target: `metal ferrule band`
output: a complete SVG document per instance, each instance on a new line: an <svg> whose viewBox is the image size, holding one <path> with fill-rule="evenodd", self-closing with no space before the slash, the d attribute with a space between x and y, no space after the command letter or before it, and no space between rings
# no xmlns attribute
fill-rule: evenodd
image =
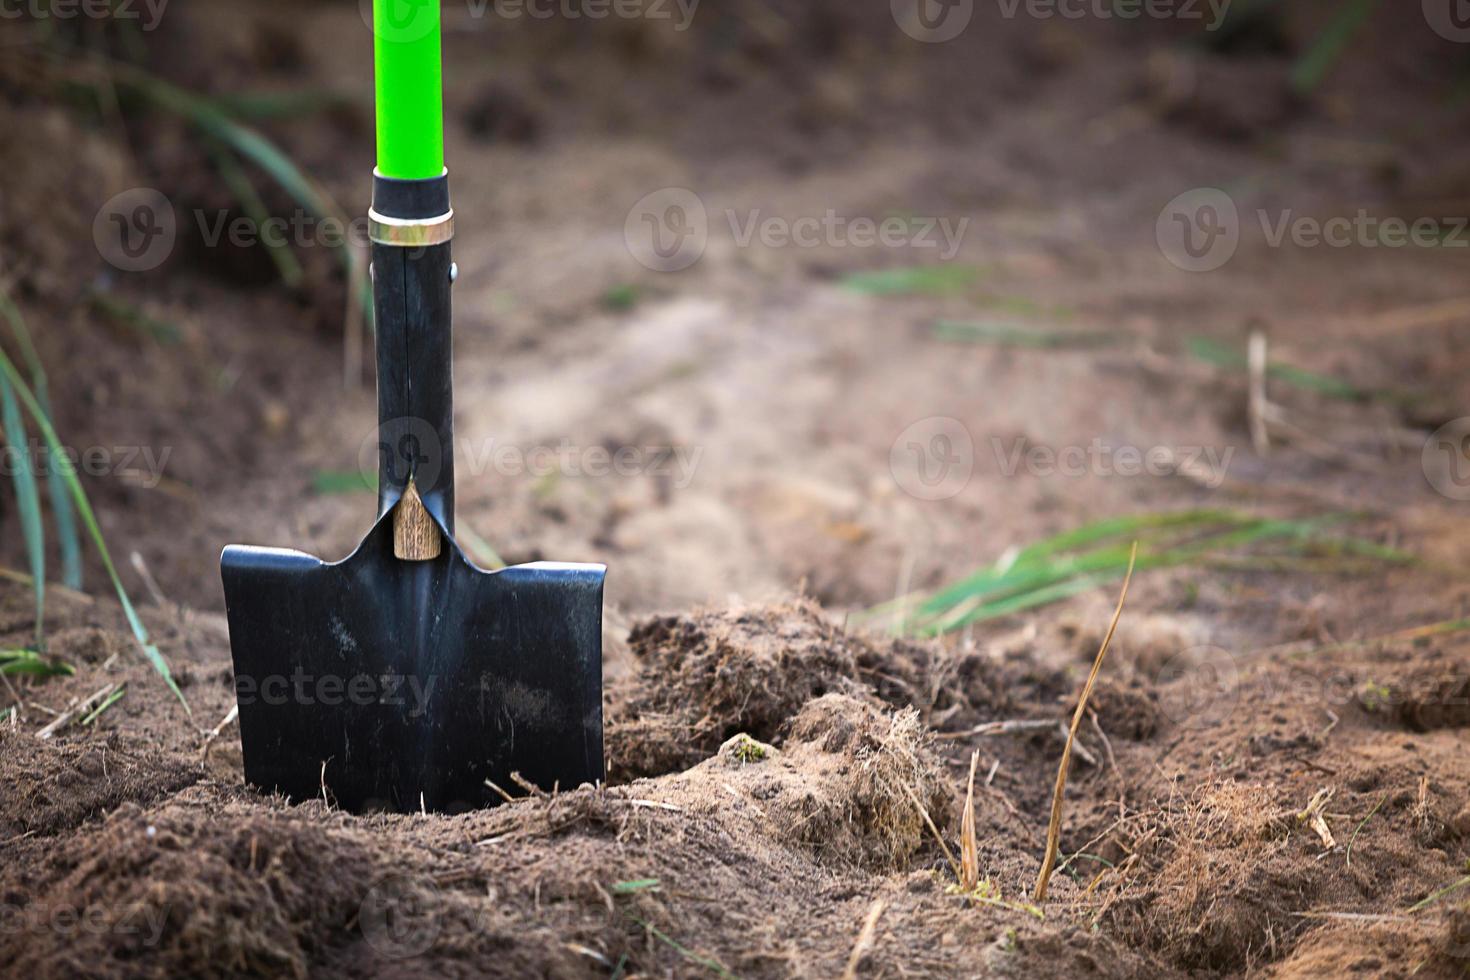
<svg viewBox="0 0 1470 980"><path fill-rule="evenodd" d="M451 240L454 233L454 213L452 209L440 215L425 219L388 217L371 208L368 212L370 241L385 245L400 247L421 247L442 244Z"/></svg>

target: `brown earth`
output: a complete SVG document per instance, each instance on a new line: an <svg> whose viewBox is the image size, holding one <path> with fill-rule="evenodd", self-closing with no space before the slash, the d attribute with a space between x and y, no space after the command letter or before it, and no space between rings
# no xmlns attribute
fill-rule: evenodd
<svg viewBox="0 0 1470 980"><path fill-rule="evenodd" d="M609 783L458 816L350 816L317 801L271 800L243 786L237 728L207 737L233 701L216 557L233 540L345 555L372 516L370 495L313 491L319 473L352 470L373 418L372 383L341 338L345 284L326 249L300 248L305 284L286 290L259 249L206 248L194 217L235 205L197 137L163 114L63 97L84 59L49 60L41 43L7 46L0 81L0 158L3 279L35 331L69 444L169 451L161 474L136 457L86 481L134 598L148 596L132 552L160 586L143 615L192 706L188 717L140 657L90 555L85 594L48 590L48 650L77 674L0 692L19 711L0 728L0 969L8 975L323 974L840 976L858 947L857 976L1226 974L1464 976L1470 962L1469 793L1466 633L1406 633L1465 615L1465 506L1428 486L1419 447L1469 400L1462 252L1448 248L1268 248L1254 215L1463 215L1470 197L1461 50L1426 31L1415 5L1381 9L1318 90L1295 94L1288 75L1332 5L1280 5L1211 44L1169 24L1013 19L983 7L963 40L919 47L895 30L885 5L820 4L781 14L754 0L702 11L692 30L447 17L448 136L456 209L457 427L469 447L634 447L658 463L629 476L547 478L461 464L459 516L509 560L603 560L611 567L606 635ZM922 644L863 632L846 617L905 590L944 584L1020 545L1106 516L1200 505L1286 516L1363 511L1352 531L1417 555L1417 565L1266 570L1200 566L1140 574L1084 724L1066 795L1059 870L1044 909L1030 908L1062 736L1114 601L1104 590ZM367 34L350 5L210 2L173 10L141 40L149 69L199 92L342 91L331 111L259 124L352 213L363 211L372 151ZM738 247L724 213L794 216L971 216L955 263L978 271L962 290L874 297L842 288L843 275L934 258L882 249ZM1273 359L1397 396L1341 401L1270 380L1282 417L1264 454L1252 443L1245 376L1188 357L1193 334L1243 347L1248 331L1267 334ZM1006 472L1013 446L1086 447L1094 441L1232 453L1224 480ZM180 243L160 270L140 276L107 269L90 238L101 202L134 185L165 188L180 219ZM634 201L669 185L695 188L711 211L710 247L689 271L661 275L632 261L622 227ZM1226 187L1244 215L1238 254L1209 275L1175 269L1153 240L1161 206L1201 185ZM903 433L938 416L962 420L974 437L973 474L952 499L922 501L889 456ZM1011 350L943 341L930 328L942 320L999 321L1125 343ZM976 812L983 890L962 895L915 799L954 850L971 751L980 752ZM28 643L34 624L29 589L0 580L0 647ZM91 723L38 734L69 703L121 681L128 694ZM137 61L117 34L77 21L57 42ZM0 563L25 567L9 494L0 495ZM287 214L292 202L261 180L268 207Z"/></svg>

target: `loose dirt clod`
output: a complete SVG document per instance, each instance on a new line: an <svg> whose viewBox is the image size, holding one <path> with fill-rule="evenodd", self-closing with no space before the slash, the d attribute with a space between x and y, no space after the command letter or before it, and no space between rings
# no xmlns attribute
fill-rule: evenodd
<svg viewBox="0 0 1470 980"><path fill-rule="evenodd" d="M117 735L63 744L44 742L31 733L0 726L0 782L4 787L5 806L0 807L0 840L23 834L54 834L70 830L93 816L104 814L125 803L149 804L196 782L201 777L197 767L140 739Z"/></svg>
<svg viewBox="0 0 1470 980"><path fill-rule="evenodd" d="M756 803L762 816L759 835L771 846L799 846L824 864L839 868L898 869L923 846L926 834L923 819L910 800L918 800L942 827L948 823L954 797L942 764L914 710L891 711L872 702L840 694L828 694L807 703L784 731L779 752L738 734L715 757L683 773L637 784L631 789L645 795L655 786L665 787L662 799L690 812L726 811L731 797ZM758 758L740 759L740 751L754 747L764 749ZM740 834L751 832L741 823Z"/></svg>
<svg viewBox="0 0 1470 980"><path fill-rule="evenodd" d="M1416 731L1422 732L1436 729L1470 727L1470 678L1463 676L1453 676L1445 678L1420 678L1405 685L1410 693L1404 694L1398 704L1398 716L1405 725Z"/></svg>
<svg viewBox="0 0 1470 980"><path fill-rule="evenodd" d="M795 806L785 811L791 835L813 847L819 855L870 867L897 868L921 847L925 833L923 821L910 802L910 793L919 800L940 827L947 826L954 797L942 765L930 746L928 736L913 708L891 713L846 695L828 694L807 704L792 722L784 755L794 757L793 766L807 778L820 773L827 792L808 790L797 795Z"/></svg>
<svg viewBox="0 0 1470 980"><path fill-rule="evenodd" d="M613 691L608 720L609 778L614 781L672 771L689 766L713 753L723 741L742 732L759 741L773 741L780 728L806 701L830 691L858 693L856 648L862 644L826 621L814 604L801 600L773 607L753 607L645 620L634 627L628 639L639 668L633 682Z"/></svg>
<svg viewBox="0 0 1470 980"><path fill-rule="evenodd" d="M1115 904L1112 915L1121 930L1167 952L1171 958L1188 969L1228 970L1238 968L1250 959L1251 951L1267 946L1271 928L1286 928L1285 916L1273 924L1272 912L1278 890L1294 890L1304 908L1310 904L1311 893L1296 875L1294 860L1289 873L1283 864L1292 851L1290 815L1273 804L1262 787L1226 785L1211 790L1159 825L1167 857L1157 874L1150 876L1146 892Z"/></svg>
<svg viewBox="0 0 1470 980"><path fill-rule="evenodd" d="M897 640L882 641L838 628L808 599L796 599L786 603L652 618L635 625L628 640L638 666L635 676L611 687L607 716L609 779L614 782L684 769L713 754L724 741L741 732L759 741L771 741L807 701L834 692L880 700L896 707L914 706L924 716L941 715L951 727L992 719L1009 704L996 664L973 651L957 655L937 645Z"/></svg>

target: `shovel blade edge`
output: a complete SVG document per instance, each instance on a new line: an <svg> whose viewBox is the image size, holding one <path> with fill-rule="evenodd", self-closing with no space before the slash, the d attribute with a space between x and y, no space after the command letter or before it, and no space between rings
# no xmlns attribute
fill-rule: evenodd
<svg viewBox="0 0 1470 980"><path fill-rule="evenodd" d="M300 552L231 546L221 560L234 668L246 781L262 789L281 792L296 802L322 796L350 811L459 811L500 803L503 798L490 784L516 792L512 772L546 790L604 779L601 680L601 619L604 566L536 563L488 572L476 568L452 544L432 562L403 562L392 556L390 522L380 521L352 557L330 564Z"/></svg>

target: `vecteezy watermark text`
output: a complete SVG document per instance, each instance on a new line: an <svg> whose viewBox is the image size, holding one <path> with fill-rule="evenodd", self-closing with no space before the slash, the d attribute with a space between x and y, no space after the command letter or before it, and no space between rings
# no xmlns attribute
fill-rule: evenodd
<svg viewBox="0 0 1470 980"><path fill-rule="evenodd" d="M727 208L712 215L700 196L686 188L670 187L646 195L633 206L625 219L624 236L629 253L647 268L668 272L689 268L703 256L713 233L725 232L736 247L778 249L909 249L948 262L958 254L972 221L968 216L843 214L831 207L810 213L782 214L759 208ZM362 250L369 246L369 219L319 216L300 209L260 220L226 209L194 209L191 220L199 242L207 249L268 247L301 249L353 247ZM120 271L139 272L158 268L173 252L181 230L189 228L189 217L178 217L169 198L153 188L134 188L111 197L99 210L93 221L93 241L102 257Z"/></svg>
<svg viewBox="0 0 1470 980"><path fill-rule="evenodd" d="M495 15L503 19L514 20L524 17L536 20L547 20L555 18L570 20L602 20L607 19L673 21L673 30L680 32L688 29L698 8L699 0L493 0L466 0L472 16L484 16L485 7L492 7Z"/></svg>
<svg viewBox="0 0 1470 980"><path fill-rule="evenodd" d="M93 477L126 476L133 482L148 489L156 488L162 481L173 447L129 446L93 446L80 449L62 447L59 453L33 438L25 445L0 447L0 475L7 478L27 470L39 477L48 476L53 470L62 474L77 473Z"/></svg>
<svg viewBox="0 0 1470 980"><path fill-rule="evenodd" d="M1023 470L1033 476L1045 478L1056 476L1075 478L1090 476L1118 477L1167 476L1182 470L1195 474L1200 483L1210 489L1218 488L1224 481L1235 452L1235 447L1189 446L1156 446L1145 448L1129 445L1113 445L1095 437L1086 445L1069 445L1056 447L1031 443L1025 436L1007 441L993 436L990 444L1002 476L1012 477Z"/></svg>
<svg viewBox="0 0 1470 980"><path fill-rule="evenodd" d="M65 937L84 936L110 936L131 939L147 949L158 946L169 916L167 907L154 906L145 902L130 903L127 907L119 909L100 903L80 907L63 902L43 900L23 905L0 903L0 936L13 936L51 934Z"/></svg>
<svg viewBox="0 0 1470 980"><path fill-rule="evenodd" d="M565 439L555 445L541 444L526 446L493 438L481 440L463 437L454 440L454 465L461 474L479 478L491 472L503 477L541 479L558 476L571 479L646 476L665 481L676 490L685 490L692 484L704 452L703 446L661 445L581 445ZM421 419L399 418L386 421L366 434L358 449L358 468L366 480L383 471L405 481L411 473L421 485L434 485L445 460L443 443L434 427Z"/></svg>
<svg viewBox="0 0 1470 980"><path fill-rule="evenodd" d="M630 477L643 475L669 479L674 489L685 490L692 482L703 454L702 446L623 446L612 448L603 445L581 446L565 440L555 446L545 445L523 446L498 442L492 438L477 444L463 439L457 460L464 460L468 472L475 475L490 471L509 477L528 476L542 478L555 475L571 478L602 478L612 476Z"/></svg>
<svg viewBox="0 0 1470 980"><path fill-rule="evenodd" d="M1132 20L1143 19L1188 21L1209 19L1203 28L1207 31L1216 31L1226 19L1232 0L996 0L1004 19L1014 19L1020 14L1033 19L1043 20L1057 18L1069 20L1095 19L1100 20Z"/></svg>
<svg viewBox="0 0 1470 980"><path fill-rule="evenodd" d="M1321 216L1301 214L1289 207L1274 211L1262 207L1254 212L1262 243L1269 249L1361 248L1366 249L1436 248L1457 249L1470 247L1470 217L1450 215L1423 215L1410 217L1375 214L1363 207L1353 213ZM1203 272L1219 269L1233 258L1252 223L1244 221L1234 199L1220 188L1200 187L1185 192L1168 201L1156 219L1155 232L1159 249L1169 262L1184 271Z"/></svg>
<svg viewBox="0 0 1470 980"><path fill-rule="evenodd" d="M512 21L524 19L546 21L555 19L575 21L634 20L671 23L673 31L682 32L689 28L701 0L464 0L463 4L445 4L444 17L466 16L476 21L491 17ZM359 11L363 23L378 36L396 43L407 43L427 37L440 22L439 3L426 0L392 0L375 8L374 0L359 0Z"/></svg>
<svg viewBox="0 0 1470 980"><path fill-rule="evenodd" d="M213 212L196 210L195 217L202 241L207 248L218 248L222 242L238 248L248 248L262 243L273 248L290 245L299 248L321 247L336 248L349 243L361 249L368 247L370 221L366 215L349 220L329 216L322 219L301 210L294 211L290 216L274 216L258 222L246 216L234 215L228 210L220 209Z"/></svg>
<svg viewBox="0 0 1470 980"><path fill-rule="evenodd" d="M410 719L424 715L438 679L435 675L423 677L413 674L389 674L373 675L361 673L349 677L339 674L311 674L298 667L290 675L274 674L261 676L236 674L236 694L238 705L249 706L258 702L270 706L293 705L334 707L345 704L364 706L407 707Z"/></svg>
<svg viewBox="0 0 1470 980"><path fill-rule="evenodd" d="M1224 23L1232 0L994 0L1002 17L1009 20L1022 16L1037 20L1064 19L1131 20L1146 19L1161 20L1204 21L1205 31L1215 31ZM941 43L955 39L967 29L974 16L976 0L889 0L893 20L903 32L915 40L926 43Z"/></svg>
<svg viewBox="0 0 1470 980"><path fill-rule="evenodd" d="M1034 443L1024 436L1008 439L992 435L990 444L998 473L1008 479L1023 473L1042 479L1098 477L1113 478L1164 477L1182 473L1211 490L1223 485L1235 453L1235 447L1175 445L1140 446L1110 443L1097 436L1086 444L1050 445ZM958 419L935 415L908 425L890 447L889 468L896 483L907 493L921 500L936 501L954 497L966 488L975 470L975 443L967 426Z"/></svg>
<svg viewBox="0 0 1470 980"><path fill-rule="evenodd" d="M79 18L98 20L110 19L139 21L141 30L148 33L156 29L170 0L0 0L0 20L69 20Z"/></svg>
<svg viewBox="0 0 1470 980"><path fill-rule="evenodd" d="M891 248L940 249L939 256L944 261L952 260L957 253L970 222L968 216L953 220L947 217L889 217L878 219L863 216L846 217L829 208L821 214L791 218L764 214L761 209L753 209L743 214L733 208L724 212L733 238L738 247L746 248L755 242L769 248L871 248L876 247Z"/></svg>
<svg viewBox="0 0 1470 980"><path fill-rule="evenodd" d="M844 215L830 208L811 214L774 214L760 208L748 209L729 208L717 213L724 221L713 219L702 197L688 188L666 187L644 196L633 205L625 219L624 236L629 253L641 264L656 271L671 272L689 268L703 256L712 234L725 226L735 246L743 249L756 245L771 249L858 248L910 249L937 252L940 259L947 262L957 254L970 224L969 217Z"/></svg>

